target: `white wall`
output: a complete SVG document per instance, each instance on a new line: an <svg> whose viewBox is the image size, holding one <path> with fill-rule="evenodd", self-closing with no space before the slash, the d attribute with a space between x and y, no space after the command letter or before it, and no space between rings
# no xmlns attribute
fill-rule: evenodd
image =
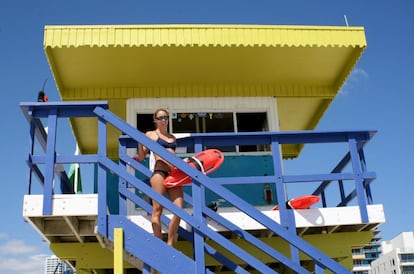
<svg viewBox="0 0 414 274"><path fill-rule="evenodd" d="M126 118L128 123L135 126L136 124L136 113L144 113L151 114L160 107L165 108L171 113L190 112L242 112L268 112L269 131L279 131L279 122L276 99L275 97L193 97L191 98L135 98L127 100L127 109Z"/></svg>

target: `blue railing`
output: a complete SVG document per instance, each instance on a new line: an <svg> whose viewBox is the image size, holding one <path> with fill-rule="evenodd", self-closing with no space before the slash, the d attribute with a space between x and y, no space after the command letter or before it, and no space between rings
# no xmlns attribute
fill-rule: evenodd
<svg viewBox="0 0 414 274"><path fill-rule="evenodd" d="M52 211L53 183L56 175L61 179L62 191L69 193L73 190L61 165L73 163L93 163L97 165L98 197L98 232L111 240L113 225L131 227L126 217L127 213L126 203L130 201L150 213L152 208L144 199L130 191L130 188L138 189L147 196L157 201L172 213L177 215L191 227L190 232L180 228L179 232L180 236L191 242L194 249L193 259L195 263L186 265L196 273L205 273L205 253L209 255L233 271L240 273L247 272L207 243L204 238L211 239L255 269L262 272L274 271L254 256L208 227L207 218L212 219L234 233L239 237L297 273L309 273L300 264L299 251L304 253L314 261L316 273L322 273L325 268L337 273L346 273L347 270L296 235L296 227L292 210L287 210L285 203L280 203L280 225L223 186L231 184L275 183L277 201L286 201L286 184L301 182L317 182L318 186L312 194L321 195L323 206L327 206L326 199L327 188L337 181L340 191L340 199L337 206L345 206L356 198L360 211L362 222L368 222L367 204L372 204L370 184L375 178L375 173L367 171L363 151L364 145L375 135L374 131L319 132L312 131L196 134L178 140L180 146L193 147L196 152L200 151L205 147L239 145L270 145L274 170L274 175L246 177L211 178L192 168L175 155L169 152L108 110L107 102L80 102L50 103L21 103L21 107L30 125L31 146L27 160L30 172L27 194L31 193L33 175L35 175L43 186L43 215L50 215ZM140 179L126 170L128 165L147 179L151 174L147 167L127 155L127 148L137 147L137 143L141 143L160 156L192 177L191 195L185 195L185 200L192 208L191 214L177 207L150 187L146 179ZM281 144L309 144L311 143L345 143L348 147L347 152L332 172L325 174L293 175L284 175L281 153ZM59 155L56 150L57 119L70 117L97 117L97 153L84 155ZM288 242L291 247L290 257L279 252L221 216L206 205L204 192L207 188L239 210L249 216L280 237ZM113 217L107 213L107 172L113 173L120 177L119 188L119 215ZM119 162L115 162L107 157L107 127L109 123L125 134L119 140ZM130 245L131 252L150 265L157 263L135 248L139 245ZM169 252L160 252L159 261L171 259L170 255L176 251L154 240L152 241ZM344 181L353 181L355 186L349 194L345 194ZM33 150L36 139L44 151L44 155L36 155ZM48 133L44 129L42 119L47 121ZM352 165L351 172L344 172L345 166ZM169 218L162 216L163 223L168 224ZM145 235L143 231L137 230L135 233Z"/></svg>

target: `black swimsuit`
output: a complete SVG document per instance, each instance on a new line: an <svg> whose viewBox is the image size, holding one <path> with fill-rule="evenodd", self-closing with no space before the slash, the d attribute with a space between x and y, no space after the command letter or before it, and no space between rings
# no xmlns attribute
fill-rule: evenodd
<svg viewBox="0 0 414 274"><path fill-rule="evenodd" d="M153 171L153 175L155 174L159 174L164 178L166 178L169 174L169 172L168 171L160 170L155 170Z"/></svg>
<svg viewBox="0 0 414 274"><path fill-rule="evenodd" d="M175 150L177 145L176 141L174 139L174 141L170 143L163 139L158 136L157 143L164 147L165 148L169 148Z"/></svg>
<svg viewBox="0 0 414 274"><path fill-rule="evenodd" d="M157 134L158 136L158 138L156 142L162 146L167 149L171 149L175 151L177 145L176 140L170 143L163 139ZM161 169L154 169L153 174L157 173L163 176L164 178L168 176L169 172L169 171ZM162 160L157 160L157 162L160 161ZM166 165L163 161L161 162ZM157 164L156 162L155 167Z"/></svg>

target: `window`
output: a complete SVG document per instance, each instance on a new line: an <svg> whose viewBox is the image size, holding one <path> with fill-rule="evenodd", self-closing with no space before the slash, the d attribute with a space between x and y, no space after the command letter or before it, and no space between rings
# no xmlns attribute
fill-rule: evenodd
<svg viewBox="0 0 414 274"><path fill-rule="evenodd" d="M175 133L201 133L224 132L234 132L233 113L229 112L209 112L187 113L181 112L183 113L173 113L172 117L172 131ZM233 146L222 146L217 148L224 152L233 152L237 149ZM189 152L194 152L192 151L186 151Z"/></svg>
<svg viewBox="0 0 414 274"><path fill-rule="evenodd" d="M414 274L414 266L403 266L402 269L402 273L405 274Z"/></svg>
<svg viewBox="0 0 414 274"><path fill-rule="evenodd" d="M400 254L400 258L401 262L414 262L414 253L410 253L406 254Z"/></svg>
<svg viewBox="0 0 414 274"><path fill-rule="evenodd" d="M137 129L144 133L150 130L154 130L155 128L153 120L153 114L137 114L136 121L137 121L136 126Z"/></svg>
<svg viewBox="0 0 414 274"><path fill-rule="evenodd" d="M172 133L201 133L224 132L247 132L268 131L267 114L264 112L242 113L224 112L207 112L187 113L181 112L172 114ZM263 151L268 151L270 146L262 146L250 145L248 146L242 146L238 147L232 146L222 146L218 148L224 152L233 152L238 151L242 152Z"/></svg>
<svg viewBox="0 0 414 274"><path fill-rule="evenodd" d="M154 128L152 116L154 110L161 106L169 110L170 116L169 131L174 134L185 133L239 132L278 131L279 127L277 111L277 102L275 97L258 97L216 97L188 98L132 98L127 101L127 112L126 114L127 122L137 127L140 131L145 132ZM225 152L263 152L270 151L270 146L258 145L250 145L246 146L240 146L220 147ZM186 153L192 153L190 150Z"/></svg>
<svg viewBox="0 0 414 274"><path fill-rule="evenodd" d="M360 249L352 249L352 255L358 255L363 254L362 250Z"/></svg>
<svg viewBox="0 0 414 274"><path fill-rule="evenodd" d="M234 132L233 113L212 113L200 112L198 113L173 113L172 126L174 133L196 133L219 132Z"/></svg>
<svg viewBox="0 0 414 274"><path fill-rule="evenodd" d="M237 127L237 132L250 132L269 131L268 126L267 117L266 113L236 113ZM270 150L269 146L261 146L251 145L249 146L240 146L239 149L240 152L257 151L268 151Z"/></svg>

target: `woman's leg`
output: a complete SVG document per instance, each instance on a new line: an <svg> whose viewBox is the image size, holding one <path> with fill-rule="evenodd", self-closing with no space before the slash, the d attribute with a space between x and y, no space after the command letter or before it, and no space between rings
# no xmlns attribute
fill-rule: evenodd
<svg viewBox="0 0 414 274"><path fill-rule="evenodd" d="M153 232L155 236L161 239L162 239L161 222L161 216L163 209L163 207L153 199L152 200L152 205L153 207L151 219ZM165 195L166 191L166 189L163 184L164 178L161 174L157 173L154 173L150 180L151 185L154 190L162 195Z"/></svg>
<svg viewBox="0 0 414 274"><path fill-rule="evenodd" d="M172 188L168 189L168 194L169 198L174 204L180 208L183 208L184 199L183 198L183 191L182 187L174 187L176 188ZM176 237L178 228L181 220L178 216L174 215L173 216L169 225L168 236L167 244L171 246L173 246L174 241Z"/></svg>

